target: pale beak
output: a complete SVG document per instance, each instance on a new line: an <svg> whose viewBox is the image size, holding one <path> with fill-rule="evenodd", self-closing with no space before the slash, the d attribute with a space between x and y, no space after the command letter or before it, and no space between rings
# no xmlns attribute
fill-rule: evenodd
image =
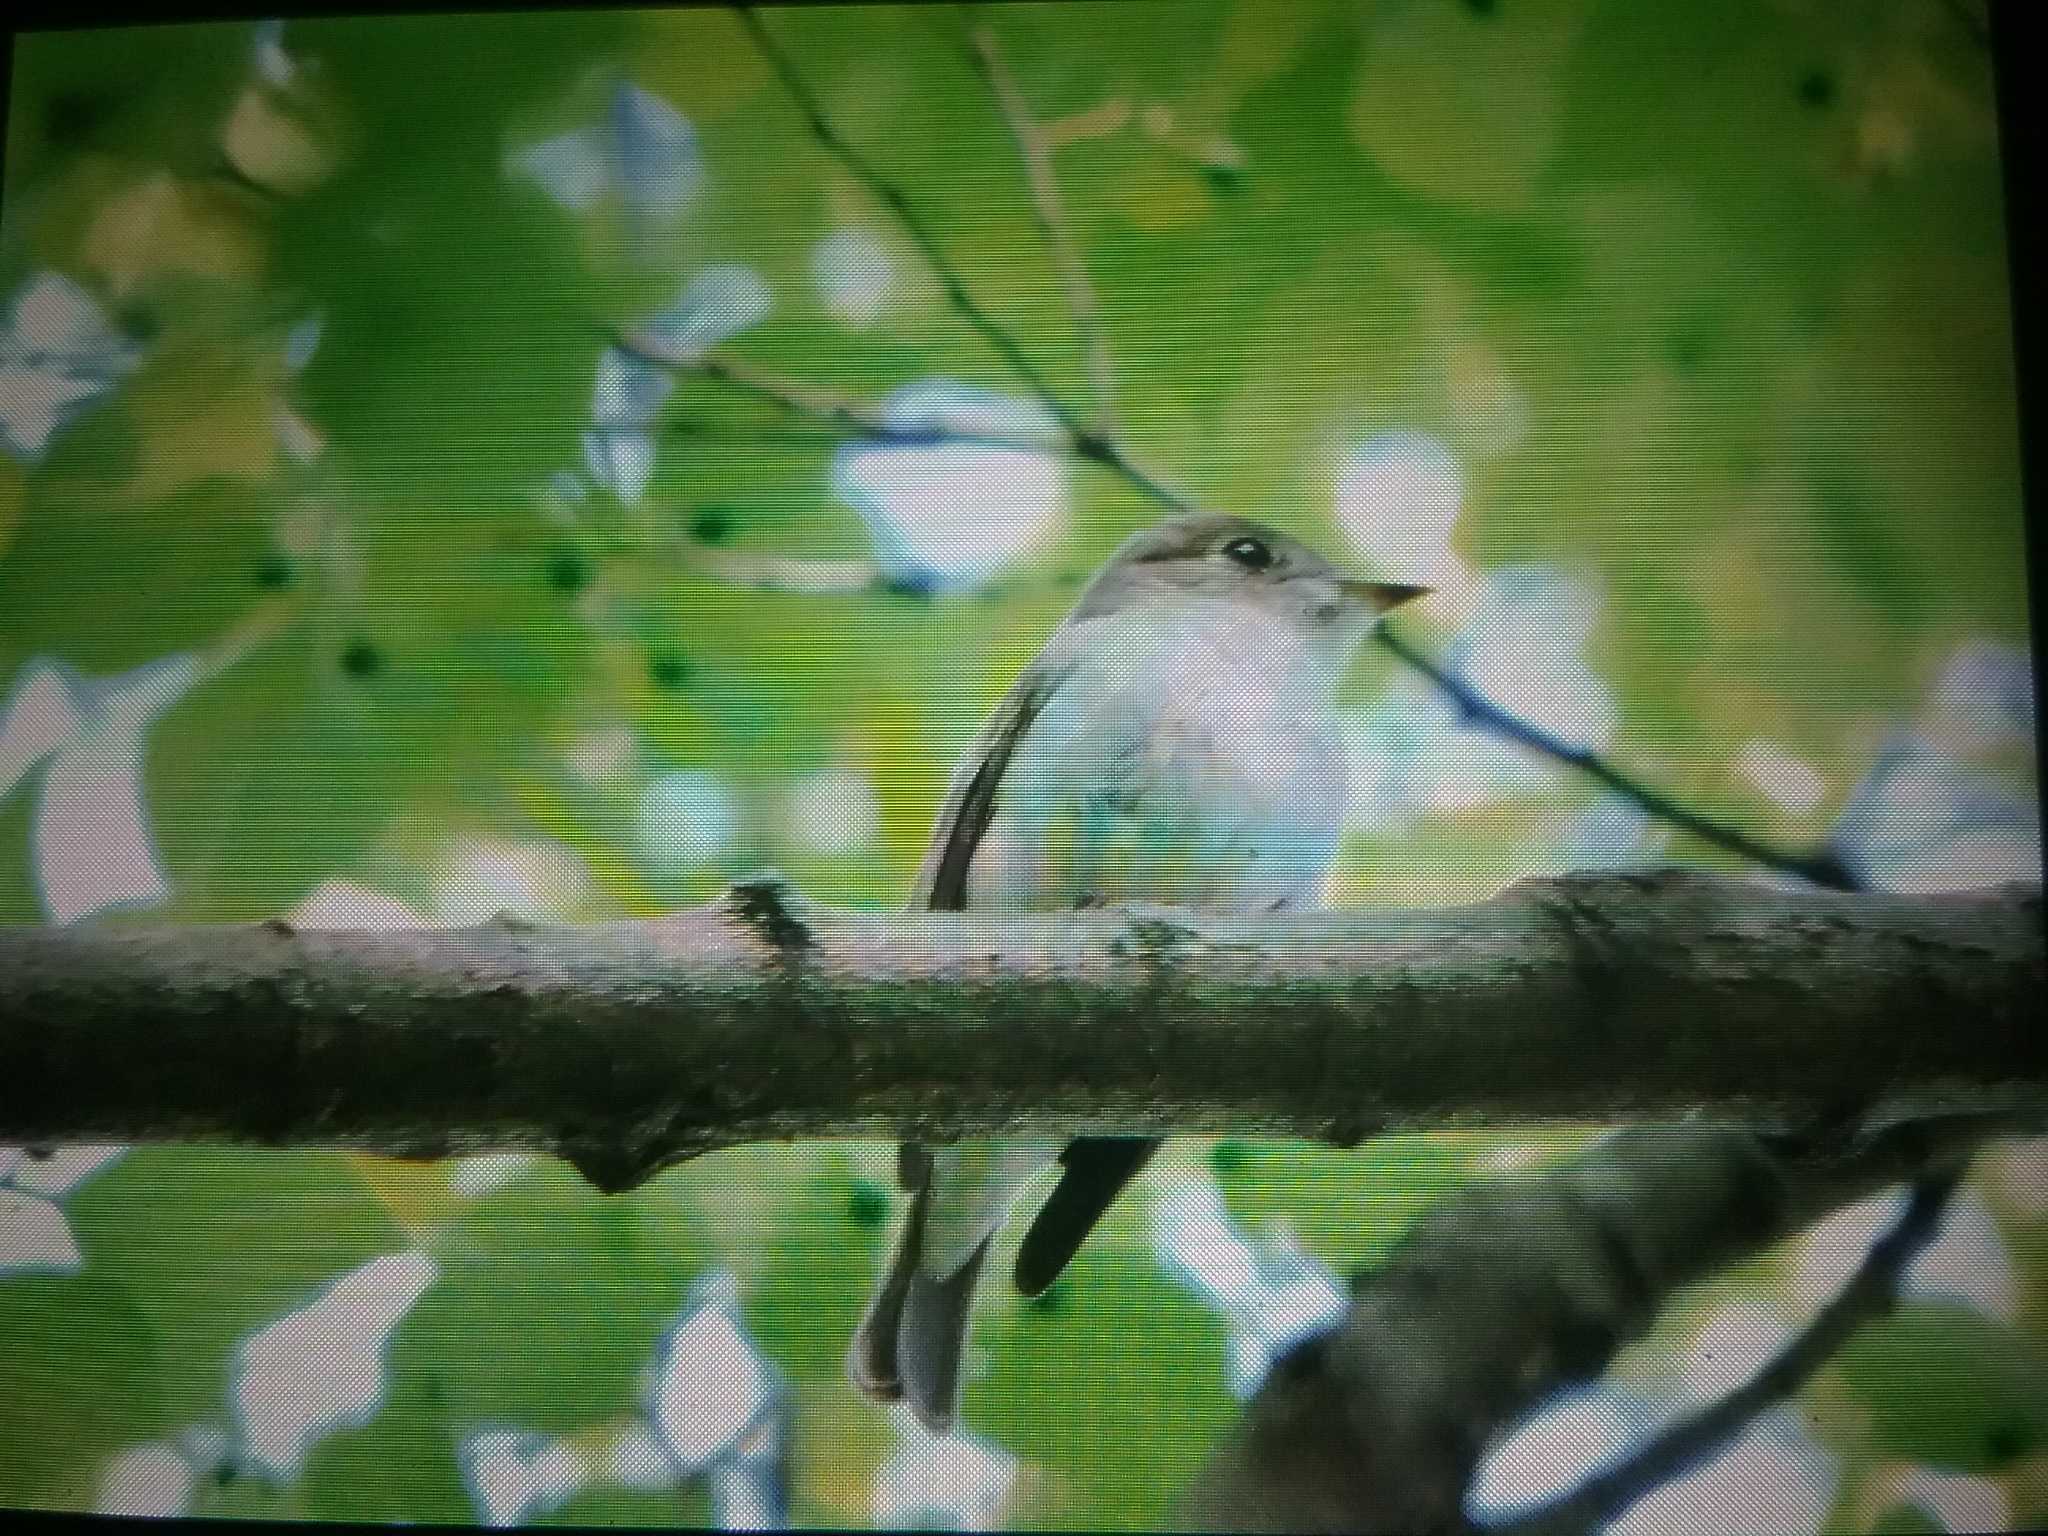
<svg viewBox="0 0 2048 1536"><path fill-rule="evenodd" d="M1347 597L1364 604L1375 613L1384 613L1417 598L1428 595L1433 589L1424 586L1343 579L1337 583Z"/></svg>

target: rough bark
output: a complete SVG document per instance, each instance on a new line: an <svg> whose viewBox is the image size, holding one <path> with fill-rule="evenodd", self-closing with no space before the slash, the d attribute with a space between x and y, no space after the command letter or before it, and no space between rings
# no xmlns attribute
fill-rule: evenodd
<svg viewBox="0 0 2048 1536"><path fill-rule="evenodd" d="M559 1152L603 1189L627 1188L676 1159L739 1141L840 1135L942 1137L1009 1131L1235 1131L1306 1135L1344 1143L1394 1128L1643 1120L1689 1111L1822 1138L1932 1114L1997 1109L2016 1127L2048 1124L2048 1045L2034 1020L2044 975L2039 886L1935 897L1836 894L1672 871L1523 881L1489 902L1460 908L1217 922L1163 909L1049 917L863 914L810 905L771 877L741 885L720 902L655 920L558 929L503 922L477 929L370 932L124 924L0 932L0 1139L205 1140L348 1146L410 1157L511 1147Z"/></svg>
<svg viewBox="0 0 2048 1536"><path fill-rule="evenodd" d="M1481 1456L1503 1429L1560 1387L1594 1377L1655 1319L1676 1289L1802 1229L1832 1208L1908 1176L1927 1178L1927 1198L1883 1241L1828 1318L1782 1362L1789 1387L1863 1318L1885 1308L1902 1261L1929 1235L1948 1187L1994 1118L1960 1116L1902 1126L1854 1141L1770 1140L1735 1125L1700 1122L1638 1126L1610 1135L1579 1158L1542 1176L1470 1185L1432 1210L1377 1270L1357 1276L1344 1320L1283 1356L1181 1502L1178 1522L1189 1530L1471 1532L1463 1501ZM1587 1520L1571 1500L1508 1528L1551 1536L1601 1523L1626 1509L1627 1500ZM1624 1481L1639 1496L1679 1469L1652 1460ZM1738 1431L1753 1406L1738 1392L1722 1428Z"/></svg>

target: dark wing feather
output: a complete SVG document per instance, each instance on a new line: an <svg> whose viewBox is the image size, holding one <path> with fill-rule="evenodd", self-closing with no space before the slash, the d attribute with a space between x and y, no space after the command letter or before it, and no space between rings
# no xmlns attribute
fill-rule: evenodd
<svg viewBox="0 0 2048 1536"><path fill-rule="evenodd" d="M1058 659L1062 650L1057 637L1019 679L989 719L958 771L912 894L912 909L957 911L965 909L969 868L995 812L1003 778L1017 747L1068 670ZM1161 1145L1155 1138L1083 1137L1071 1142L1061 1158L1065 1168L1061 1181L1033 1221L1019 1254L1014 1276L1023 1294L1037 1296L1057 1277L1118 1194ZM922 1147L906 1143L900 1153L902 1174L926 1159Z"/></svg>
<svg viewBox="0 0 2048 1536"><path fill-rule="evenodd" d="M1065 669L1053 667L1043 654L1020 677L987 722L957 771L909 902L912 910L959 911L965 908L968 871L994 813L1003 776L1017 746L1064 675Z"/></svg>
<svg viewBox="0 0 2048 1536"><path fill-rule="evenodd" d="M1035 1298L1051 1285L1125 1186L1144 1166L1162 1143L1158 1138L1079 1137L1070 1142L1060 1157L1064 1168L1060 1181L1034 1219L1020 1247L1014 1270L1015 1283L1022 1294Z"/></svg>

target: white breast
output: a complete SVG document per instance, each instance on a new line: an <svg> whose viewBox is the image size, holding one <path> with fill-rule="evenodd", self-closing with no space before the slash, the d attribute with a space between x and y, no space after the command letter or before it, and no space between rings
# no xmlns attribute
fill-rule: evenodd
<svg viewBox="0 0 2048 1536"><path fill-rule="evenodd" d="M968 906L1047 910L1142 901L1228 911L1255 911L1314 904L1335 853L1344 802L1343 770L1329 701L1330 673L1290 626L1252 610L1209 601L1097 619L1070 639L1077 659L1020 742L1003 777L993 817L969 870Z"/></svg>

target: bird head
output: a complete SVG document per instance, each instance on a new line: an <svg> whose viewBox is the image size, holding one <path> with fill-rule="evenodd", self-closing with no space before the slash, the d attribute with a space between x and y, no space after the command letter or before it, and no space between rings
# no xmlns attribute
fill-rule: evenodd
<svg viewBox="0 0 2048 1536"><path fill-rule="evenodd" d="M1131 535L1114 552L1084 592L1072 616L1075 621L1110 614L1147 601L1211 601L1242 606L1287 625L1323 651L1346 655L1386 613L1431 589L1348 576L1303 542L1249 519L1222 514L1194 513L1173 516Z"/></svg>

